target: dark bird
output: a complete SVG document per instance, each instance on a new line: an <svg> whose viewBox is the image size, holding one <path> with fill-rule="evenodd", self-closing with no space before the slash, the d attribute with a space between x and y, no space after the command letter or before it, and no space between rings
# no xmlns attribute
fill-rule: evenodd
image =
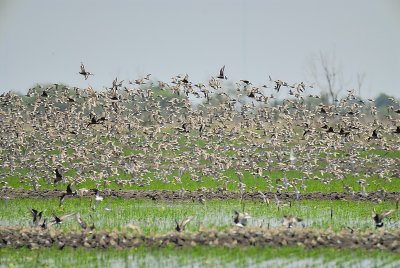
<svg viewBox="0 0 400 268"><path fill-rule="evenodd" d="M41 225L39 226L43 229L47 229L48 218L46 217L43 221Z"/></svg>
<svg viewBox="0 0 400 268"><path fill-rule="evenodd" d="M104 116L98 119L97 119L95 115L90 114L91 121L92 122L88 123L87 127L93 124L99 124L104 123L105 120L106 122L106 118Z"/></svg>
<svg viewBox="0 0 400 268"><path fill-rule="evenodd" d="M58 168L55 169L56 177L54 181L54 185L61 181L63 180L61 179L63 179L61 174L59 170L58 169Z"/></svg>
<svg viewBox="0 0 400 268"><path fill-rule="evenodd" d="M349 131L345 131L342 127L339 132L340 135L345 136L347 136L351 133Z"/></svg>
<svg viewBox="0 0 400 268"><path fill-rule="evenodd" d="M383 224L383 219L392 214L397 210L391 210L385 211L377 215L375 209L373 209L372 216L375 222L376 228L379 228L383 227L384 223Z"/></svg>
<svg viewBox="0 0 400 268"><path fill-rule="evenodd" d="M36 210L32 208L31 211L30 211L33 218L33 223L36 228L38 226L42 216L43 212L44 211L39 212Z"/></svg>
<svg viewBox="0 0 400 268"><path fill-rule="evenodd" d="M247 86L247 85L251 85L251 82L247 80L239 80L242 82Z"/></svg>
<svg viewBox="0 0 400 268"><path fill-rule="evenodd" d="M329 127L329 129L325 132L330 133L334 133L333 127Z"/></svg>
<svg viewBox="0 0 400 268"><path fill-rule="evenodd" d="M189 83L189 78L188 74L186 74L182 81L182 82L186 84Z"/></svg>
<svg viewBox="0 0 400 268"><path fill-rule="evenodd" d="M90 75L94 75L91 73L86 71L83 63L81 63L80 67L81 71L78 73L84 76L85 78L86 81L89 76Z"/></svg>
<svg viewBox="0 0 400 268"><path fill-rule="evenodd" d="M175 230L179 232L184 231L185 228L188 223L194 219L194 216L191 216L183 220L181 224L180 225L176 219L175 218L175 223L176 225Z"/></svg>
<svg viewBox="0 0 400 268"><path fill-rule="evenodd" d="M374 129L372 134L368 139L368 141L372 139L379 139L377 131L379 129L375 129L375 131Z"/></svg>
<svg viewBox="0 0 400 268"><path fill-rule="evenodd" d="M59 206L61 207L65 201L66 196L72 195L76 195L77 194L76 190L75 193L72 189L72 183L69 183L67 187L66 192L62 193L61 197L60 198Z"/></svg>
<svg viewBox="0 0 400 268"><path fill-rule="evenodd" d="M63 204L65 201L66 195L64 194L62 194L60 198L59 205L59 207L63 206Z"/></svg>
<svg viewBox="0 0 400 268"><path fill-rule="evenodd" d="M224 73L225 65L220 69L219 76L217 76L217 78L222 79L227 79L227 78Z"/></svg>

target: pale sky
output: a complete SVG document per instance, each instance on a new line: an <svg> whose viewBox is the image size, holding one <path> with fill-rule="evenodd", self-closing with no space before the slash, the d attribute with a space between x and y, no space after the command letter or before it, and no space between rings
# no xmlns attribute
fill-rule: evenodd
<svg viewBox="0 0 400 268"><path fill-rule="evenodd" d="M169 82L172 76L188 73L192 82L207 82L211 75L215 76L223 65L229 80L235 82L241 79L251 80L255 86L267 83L268 76L292 83L304 81L313 82L313 78L308 71L310 59L321 52L334 53L344 75L345 89L357 88L356 73L366 73L361 97L376 97L381 91L400 98L400 0L338 0L334 1L312 0L279 0L269 1L203 0L199 1L179 0L160 1L84 0L0 0L0 93L11 90L23 92L37 83L63 83L84 88L89 84L99 91L104 86L110 86L116 75L121 80L134 80L151 72L152 78ZM87 71L95 74L86 81L78 74L81 61L85 64Z"/></svg>

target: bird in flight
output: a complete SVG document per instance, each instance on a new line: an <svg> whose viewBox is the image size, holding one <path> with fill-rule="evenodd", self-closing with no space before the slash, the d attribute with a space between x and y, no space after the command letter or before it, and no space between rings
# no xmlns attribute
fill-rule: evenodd
<svg viewBox="0 0 400 268"><path fill-rule="evenodd" d="M38 211L32 208L31 211L30 211L33 218L33 223L36 228L39 224L39 220L40 221L42 217L43 211L38 212Z"/></svg>
<svg viewBox="0 0 400 268"><path fill-rule="evenodd" d="M216 77L219 79L225 79L226 81L227 78L224 73L225 65L220 69L219 75Z"/></svg>
<svg viewBox="0 0 400 268"><path fill-rule="evenodd" d="M55 212L53 211L52 215L54 218L54 220L48 223L49 226L54 225L61 225L63 220L69 217L75 216L76 214L77 213L66 214L61 216L57 216Z"/></svg>
<svg viewBox="0 0 400 268"><path fill-rule="evenodd" d="M101 196L100 195L98 189L95 189L95 203L93 209L94 211L102 200L103 201L104 198ZM108 206L110 205L108 204L107 204Z"/></svg>
<svg viewBox="0 0 400 268"><path fill-rule="evenodd" d="M62 179L62 174L60 172L58 168L55 169L56 177L54 181L54 185L61 181L62 181L63 177Z"/></svg>
<svg viewBox="0 0 400 268"><path fill-rule="evenodd" d="M74 214L76 220L82 228L82 229L87 230L94 230L95 228L94 222L90 227L89 224L87 222L82 219L78 211L76 214L75 212L75 216ZM90 217L92 218L91 214Z"/></svg>
<svg viewBox="0 0 400 268"><path fill-rule="evenodd" d="M62 194L60 198L59 206L61 207L65 201L65 197L71 195L75 195L77 194L76 190L75 193L72 189L72 183L71 183L69 184L68 185L66 191L62 193Z"/></svg>
<svg viewBox="0 0 400 268"><path fill-rule="evenodd" d="M179 232L184 231L185 228L188 223L194 219L194 216L191 216L185 219L179 224L177 220L175 218L175 223L176 225L175 230Z"/></svg>
<svg viewBox="0 0 400 268"><path fill-rule="evenodd" d="M246 226L247 224L247 220L252 217L246 213L240 213L236 211L234 211L235 214L234 219L234 223L237 227L241 227L241 228Z"/></svg>
<svg viewBox="0 0 400 268"><path fill-rule="evenodd" d="M375 208L372 213L372 216L375 222L376 228L380 228L383 227L384 223L383 224L383 219L392 214L397 210L391 210L385 211L379 214L376 213Z"/></svg>
<svg viewBox="0 0 400 268"><path fill-rule="evenodd" d="M78 73L84 76L85 78L85 80L87 80L89 76L90 75L94 75L91 73L86 71L85 68L84 64L81 62L80 69L82 70Z"/></svg>

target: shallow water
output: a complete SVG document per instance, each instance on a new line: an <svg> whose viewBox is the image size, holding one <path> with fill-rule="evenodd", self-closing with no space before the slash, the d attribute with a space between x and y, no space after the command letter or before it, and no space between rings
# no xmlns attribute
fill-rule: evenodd
<svg viewBox="0 0 400 268"><path fill-rule="evenodd" d="M388 257L378 257L374 258L354 256L339 257L336 259L327 258L321 253L315 258L296 256L292 256L285 258L279 256L269 259L261 254L254 260L254 256L242 257L233 261L226 261L226 255L221 256L188 258L178 253L171 253L164 255L149 253L145 255L137 255L133 252L127 256L114 258L105 255L103 251L99 251L89 258L85 257L78 260L72 256L65 256L54 258L41 258L39 255L40 264L50 267L63 267L67 264L72 267L111 267L115 268L124 267L161 267L165 268L186 267L245 267L253 268L272 267L285 267L289 268L304 267L399 267L400 261L395 261ZM24 265L19 263L14 260L6 258L1 258L0 267L10 267L10 262L12 267L24 267ZM30 260L35 261L34 258L26 257L25 261Z"/></svg>
<svg viewBox="0 0 400 268"><path fill-rule="evenodd" d="M29 207L34 207L39 210L44 210L44 216L52 220L51 212L56 211L57 215L61 215L78 211L84 220L91 224L92 220L89 215L91 214L97 229L114 228L120 229L130 223L136 224L145 231L160 233L167 232L175 228L175 219L179 222L189 216L196 216L188 225L189 231L196 231L202 226L208 228L224 228L228 226L233 226L233 216L235 210L242 211L241 205L237 202L221 201L213 201L203 205L197 202L163 203L164 202L127 200L111 201L112 211L108 212L103 209L109 201L104 200L94 212L88 206L88 200L81 200L75 199L69 200L63 211L58 207L56 199L41 200L15 199L9 203L8 208L0 207L0 226L11 226L16 225L29 226L33 225ZM304 220L296 225L300 227L323 228L330 226L335 229L339 229L348 227L364 229L368 227L374 228L374 222L371 216L371 207L361 202L353 202L351 208L337 205L331 220L330 209L326 206L328 202L319 201L320 206L315 206L315 202L305 201L288 206L279 208L273 204L267 206L258 202L247 202L245 209L252 217L248 221L248 226L257 226L274 228L281 226L282 215L296 215ZM398 228L399 220L399 213L395 213L384 220L384 228L392 230ZM75 219L72 217L64 220L61 228L80 228ZM379 212L391 208L392 203L380 204Z"/></svg>

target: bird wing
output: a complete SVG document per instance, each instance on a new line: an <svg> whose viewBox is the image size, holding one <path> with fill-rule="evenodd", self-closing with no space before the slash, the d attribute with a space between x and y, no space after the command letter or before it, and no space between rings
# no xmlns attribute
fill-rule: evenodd
<svg viewBox="0 0 400 268"><path fill-rule="evenodd" d="M67 195L63 194L60 198L59 206L61 207L65 201L65 196Z"/></svg>
<svg viewBox="0 0 400 268"><path fill-rule="evenodd" d="M293 217L293 222L300 222L304 220L302 219L297 217Z"/></svg>
<svg viewBox="0 0 400 268"><path fill-rule="evenodd" d="M183 220L180 226L180 229L183 230L184 230L186 225L195 218L193 217L195 216L191 216Z"/></svg>
<svg viewBox="0 0 400 268"><path fill-rule="evenodd" d="M224 72L225 64L220 70L220 76L223 77L224 76Z"/></svg>
<svg viewBox="0 0 400 268"><path fill-rule="evenodd" d="M72 183L70 183L69 185L68 183L67 190L67 194L72 194L73 192L72 187Z"/></svg>
<svg viewBox="0 0 400 268"><path fill-rule="evenodd" d="M388 211L382 212L381 215L382 219L394 213L396 211L394 210L390 210Z"/></svg>
<svg viewBox="0 0 400 268"><path fill-rule="evenodd" d="M32 208L30 211L30 212L33 217L37 217L36 216L38 212L38 211Z"/></svg>
<svg viewBox="0 0 400 268"><path fill-rule="evenodd" d="M80 217L79 213L75 213L75 218L76 220L80 225L83 229L87 229L88 228L88 224Z"/></svg>
<svg viewBox="0 0 400 268"><path fill-rule="evenodd" d="M76 213L69 213L71 214L67 214L60 216L59 217L60 220L67 219L65 218L71 217L76 215Z"/></svg>

